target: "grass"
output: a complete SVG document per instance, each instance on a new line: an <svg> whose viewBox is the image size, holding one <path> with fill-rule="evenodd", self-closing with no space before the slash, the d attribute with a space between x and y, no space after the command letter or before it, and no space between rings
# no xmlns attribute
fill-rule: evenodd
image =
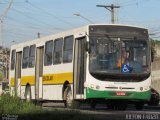
<svg viewBox="0 0 160 120"><path fill-rule="evenodd" d="M41 109L43 108L41 107L36 105L30 102L25 102L27 101L22 100L18 97L6 95L2 95L4 96L0 96L0 120L3 116L10 115L18 115L18 120L46 120L44 119L51 120L64 120L62 119L69 120L81 120L81 118L84 119L84 117L80 112L73 110L62 110L54 109L49 111Z"/></svg>
<svg viewBox="0 0 160 120"><path fill-rule="evenodd" d="M65 109L56 109L56 108L49 110L43 110L42 107L38 106L37 106L34 104L29 102L25 102L25 101L20 99L19 97L15 97L7 95L3 95L5 96L0 96L0 119L4 117L2 116L11 115L18 116L18 120L100 120L111 120L109 119L116 120L123 120L115 116L115 117L111 115L103 116L105 115L97 115L85 113L81 113L79 110ZM121 116L121 118L124 118L124 116Z"/></svg>
<svg viewBox="0 0 160 120"><path fill-rule="evenodd" d="M37 113L42 111L41 107L37 106L36 106L32 103L26 102L23 100L22 100L18 97L11 96L7 95L4 95L0 97L0 114L18 114L33 113Z"/></svg>

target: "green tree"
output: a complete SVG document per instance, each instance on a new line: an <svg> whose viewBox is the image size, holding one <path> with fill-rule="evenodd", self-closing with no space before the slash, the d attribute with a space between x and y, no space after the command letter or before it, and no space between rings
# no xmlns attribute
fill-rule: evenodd
<svg viewBox="0 0 160 120"><path fill-rule="evenodd" d="M3 78L3 75L0 71L0 82L1 82Z"/></svg>

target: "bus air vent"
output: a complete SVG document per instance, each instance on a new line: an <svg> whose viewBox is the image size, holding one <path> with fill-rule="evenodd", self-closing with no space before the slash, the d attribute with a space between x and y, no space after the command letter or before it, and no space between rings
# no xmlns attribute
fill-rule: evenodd
<svg viewBox="0 0 160 120"><path fill-rule="evenodd" d="M113 89L118 89L118 87L106 87L104 88Z"/></svg>

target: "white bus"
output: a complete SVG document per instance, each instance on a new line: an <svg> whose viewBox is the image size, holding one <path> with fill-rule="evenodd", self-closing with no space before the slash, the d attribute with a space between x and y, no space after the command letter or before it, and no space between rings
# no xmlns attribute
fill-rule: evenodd
<svg viewBox="0 0 160 120"><path fill-rule="evenodd" d="M150 44L147 29L133 26L123 25L107 25L89 25L75 29L29 41L11 46L10 83L10 94L18 96L29 101L32 100L43 101L47 100L64 102L66 107L77 107L82 102L87 102L91 104L91 107L95 107L96 103L105 103L109 108L120 109L126 109L128 103L133 103L137 109L142 109L144 104L149 101L151 94L150 88L151 84L151 69L150 48ZM123 61L123 52L127 52L127 59Z"/></svg>

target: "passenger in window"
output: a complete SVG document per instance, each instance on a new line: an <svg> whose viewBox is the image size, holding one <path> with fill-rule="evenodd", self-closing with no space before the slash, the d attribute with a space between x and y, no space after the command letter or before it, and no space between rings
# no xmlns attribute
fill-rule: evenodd
<svg viewBox="0 0 160 120"><path fill-rule="evenodd" d="M142 65L136 60L134 60L130 59L129 54L130 53L124 50L122 52L122 56L123 57L119 58L117 65L118 68L121 68L122 72L125 73L133 73L142 72Z"/></svg>
<svg viewBox="0 0 160 120"><path fill-rule="evenodd" d="M117 63L117 67L120 68L121 68L123 64L127 62L129 57L129 52L128 52L124 50L122 50L122 54L119 59Z"/></svg>

